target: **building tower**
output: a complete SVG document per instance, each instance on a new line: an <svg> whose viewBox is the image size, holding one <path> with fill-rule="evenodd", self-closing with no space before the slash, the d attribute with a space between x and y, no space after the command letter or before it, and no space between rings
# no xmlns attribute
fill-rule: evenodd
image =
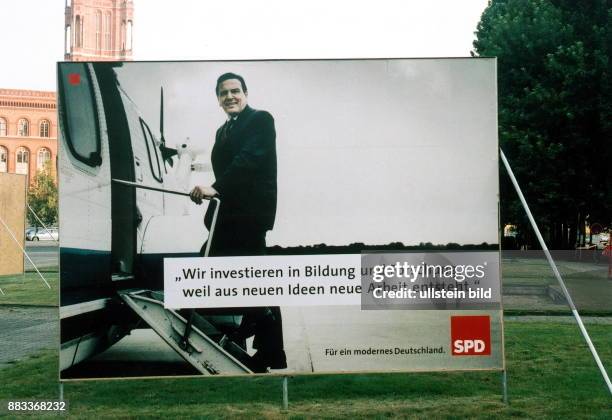
<svg viewBox="0 0 612 420"><path fill-rule="evenodd" d="M133 0L66 0L65 11L65 61L115 61L132 60L132 54Z"/></svg>

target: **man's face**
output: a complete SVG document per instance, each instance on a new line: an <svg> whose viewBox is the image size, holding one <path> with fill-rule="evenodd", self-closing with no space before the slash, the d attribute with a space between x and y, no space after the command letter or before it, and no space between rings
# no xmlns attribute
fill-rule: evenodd
<svg viewBox="0 0 612 420"><path fill-rule="evenodd" d="M237 115L247 106L247 93L243 91L240 81L236 79L229 79L224 81L219 85L218 94L218 98L219 104L228 115L232 117Z"/></svg>

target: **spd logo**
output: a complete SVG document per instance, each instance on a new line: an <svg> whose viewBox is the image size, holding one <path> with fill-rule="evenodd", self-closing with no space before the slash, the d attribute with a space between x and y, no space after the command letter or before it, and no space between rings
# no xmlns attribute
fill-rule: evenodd
<svg viewBox="0 0 612 420"><path fill-rule="evenodd" d="M487 315L483 316L451 316L451 344L453 356L482 356L491 354L490 333L490 317Z"/></svg>

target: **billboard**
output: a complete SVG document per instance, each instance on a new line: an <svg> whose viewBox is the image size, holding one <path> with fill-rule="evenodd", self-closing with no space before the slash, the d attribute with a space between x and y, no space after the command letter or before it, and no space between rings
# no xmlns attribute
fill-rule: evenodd
<svg viewBox="0 0 612 420"><path fill-rule="evenodd" d="M24 272L24 262L23 253L20 247L24 247L25 235L26 205L27 177L19 174L0 173L0 218L2 221L0 228L0 276L6 275L21 274Z"/></svg>
<svg viewBox="0 0 612 420"><path fill-rule="evenodd" d="M61 378L148 376L192 374L216 375L402 371L504 368L498 244L498 163L496 78L494 58L436 59L69 63L58 64L60 150Z"/></svg>

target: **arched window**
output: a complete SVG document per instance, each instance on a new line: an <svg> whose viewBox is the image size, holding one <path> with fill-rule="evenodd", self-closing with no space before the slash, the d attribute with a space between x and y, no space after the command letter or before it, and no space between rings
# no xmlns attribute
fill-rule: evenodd
<svg viewBox="0 0 612 420"><path fill-rule="evenodd" d="M50 162L51 158L51 153L49 149L45 148L41 148L38 152L37 157L37 169L38 171L42 171L46 169L47 167L47 163Z"/></svg>
<svg viewBox="0 0 612 420"><path fill-rule="evenodd" d="M127 50L132 50L133 23L130 19L127 23L126 34L126 44Z"/></svg>
<svg viewBox="0 0 612 420"><path fill-rule="evenodd" d="M29 171L29 150L24 147L19 147L16 151L16 168L15 172L18 174L23 174L27 175Z"/></svg>
<svg viewBox="0 0 612 420"><path fill-rule="evenodd" d="M39 136L42 137L50 137L50 125L48 120L43 120L40 122L39 131Z"/></svg>
<svg viewBox="0 0 612 420"><path fill-rule="evenodd" d="M120 41L121 39L121 50L124 51L125 51L126 48L125 43L125 34L126 28L125 21L122 21L121 24Z"/></svg>
<svg viewBox="0 0 612 420"><path fill-rule="evenodd" d="M3 173L7 172L8 166L8 151L5 147L1 146L0 147L0 172L4 172Z"/></svg>
<svg viewBox="0 0 612 420"><path fill-rule="evenodd" d="M105 13L104 22L104 43L105 47L103 47L107 50L111 50L111 16L110 12Z"/></svg>
<svg viewBox="0 0 612 420"><path fill-rule="evenodd" d="M4 118L0 118L0 136L7 136L7 124L5 119Z"/></svg>
<svg viewBox="0 0 612 420"><path fill-rule="evenodd" d="M18 120L17 131L18 136L29 136L29 123L27 119L22 118Z"/></svg>
<svg viewBox="0 0 612 420"><path fill-rule="evenodd" d="M81 16L77 15L75 18L75 28L74 33L75 41L74 43L75 47L79 48L83 46L82 43L83 38L82 27L82 23Z"/></svg>
<svg viewBox="0 0 612 420"><path fill-rule="evenodd" d="M95 29L96 27L95 40L96 44L95 45L97 50L101 50L102 48L102 15L101 11L97 10L95 14Z"/></svg>
<svg viewBox="0 0 612 420"><path fill-rule="evenodd" d="M65 30L65 54L69 54L71 52L72 42L72 34L71 27L70 25L66 25Z"/></svg>

